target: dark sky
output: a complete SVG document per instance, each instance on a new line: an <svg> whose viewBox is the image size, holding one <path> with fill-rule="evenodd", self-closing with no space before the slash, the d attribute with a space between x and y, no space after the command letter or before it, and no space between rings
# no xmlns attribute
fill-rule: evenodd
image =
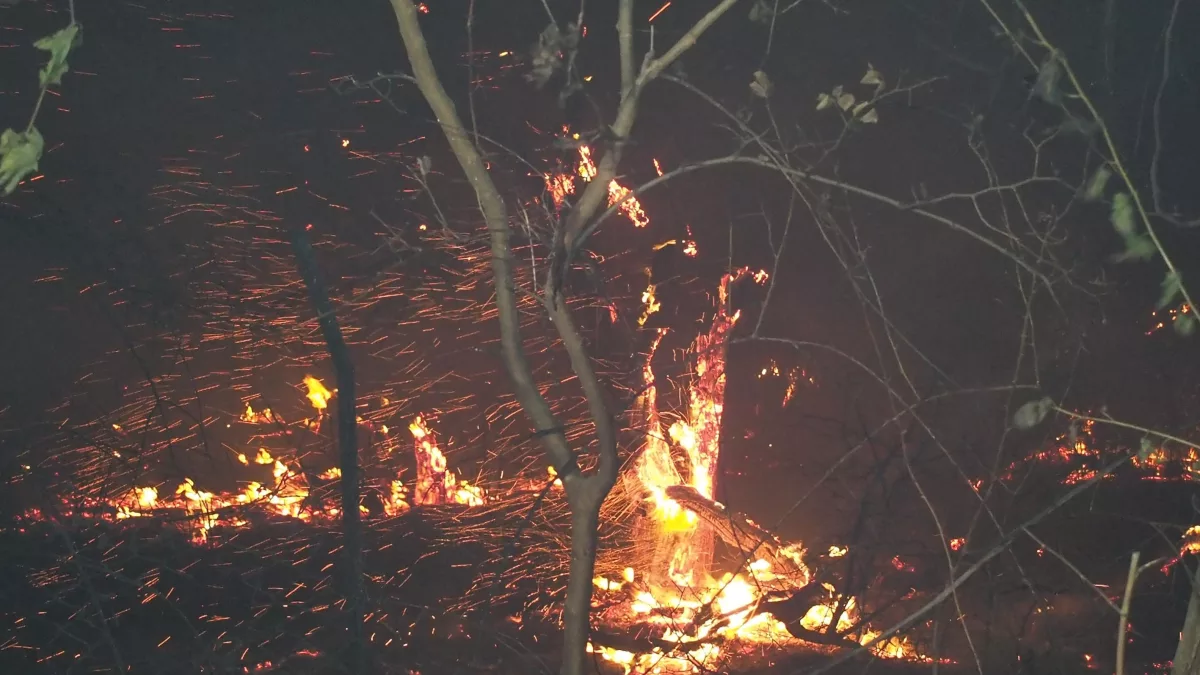
<svg viewBox="0 0 1200 675"><path fill-rule="evenodd" d="M0 253L0 303L9 319L0 339L0 407L10 404L9 423L25 424L73 391L72 383L103 359L119 379L139 377L119 328L148 321L105 295L124 278L170 278L185 261L196 230L160 226L167 211L149 194L181 178L162 169L177 164L301 175L351 208L347 214L318 217L322 234L360 244L373 234L372 208L415 226L399 175L361 187L343 176L354 160L338 153L335 138L402 158L443 152L433 143L403 144L431 131L423 106L410 90L397 93L401 111L329 91L331 77L400 71L407 67L387 2L179 1L159 3L78 3L85 43L70 59L73 70L38 121L51 149L41 167L46 176L2 206L6 242ZM762 32L739 12L718 24L683 65L690 80L735 108L756 105L745 85L760 66L778 83L775 104L785 126L827 135L832 129L811 108L817 92L858 81L868 62L892 78L944 77L910 101L882 109L883 123L851 139L828 169L904 200L920 184L931 193L973 189L982 177L963 139L963 121L983 112L995 164L1012 177L1029 161L1021 133L1050 119L1020 88L1030 73L991 32L976 2L874 2L806 3L788 21L764 66ZM1059 306L1039 304L1047 330L1039 352L1048 387L1087 406L1106 404L1162 415L1173 425L1194 421L1195 409L1179 341L1172 334L1143 338L1162 272L1154 264L1115 266L1105 261L1118 245L1103 208L1089 207L1065 216L1068 261L1087 282L1103 275L1108 283L1094 298L1070 291ZM1023 309L1013 292L1011 268L976 244L885 208L858 203L844 213L867 238L873 269L899 325L965 386L994 384L1008 377ZM781 470L730 481L729 499L761 508L781 505L762 493L790 494L861 428L859 416L880 417L879 402L844 364L817 355L737 349L731 358L728 462L755 458ZM787 210L778 180L736 168L704 174L645 198L654 224L647 233L614 223L596 244L608 254L645 250L656 242L693 232L704 254L683 273L698 280L669 287L665 317L685 344L700 326L705 301L733 247L734 264L768 264L761 221L741 225L762 209L778 218ZM1076 1L1050 12L1046 25L1079 59L1135 168L1144 172L1150 155L1147 101L1153 100L1165 4L1122 3L1117 28L1107 28L1100 3ZM842 347L870 358L861 311L809 215L793 227L768 332ZM700 102L664 83L648 95L630 162L631 179L651 178L651 157L669 166L730 150L731 141ZM1174 44L1179 73L1164 93L1163 185L1170 204L1197 212L1189 181L1200 171L1189 115L1200 106L1196 69L1200 46L1182 39ZM550 95L536 93L494 59L481 67L497 79L481 96L487 132L528 152L544 150L545 140L528 129L589 120L587 108L556 111ZM20 123L36 85L34 39L65 23L64 2L26 2L1 10L5 126ZM539 3L480 0L479 50L526 49L542 27ZM451 84L463 83L463 2L432 2L426 30ZM820 383L779 411L776 391L750 377L771 357L813 371ZM967 418L946 428L953 434L987 439L997 424L995 399L966 408L991 417L985 422ZM615 256L613 274L620 291L636 294L646 255ZM666 43L685 25L689 11L679 2L657 21L656 39ZM1049 162L1076 170L1082 147L1053 145ZM612 105L600 84L612 70L597 65L597 104ZM1186 7L1177 34L1200 21L1197 7ZM1109 35L1117 63L1109 76L1101 65ZM297 148L307 142L327 149L322 158L305 157ZM66 267L66 283L32 283ZM602 37L612 18L600 16L588 24ZM349 286L357 261L338 268ZM643 19L658 6L647 1L637 8ZM452 204L455 213L469 213L470 201ZM747 291L749 308L763 298ZM154 302L171 305L168 291Z"/></svg>

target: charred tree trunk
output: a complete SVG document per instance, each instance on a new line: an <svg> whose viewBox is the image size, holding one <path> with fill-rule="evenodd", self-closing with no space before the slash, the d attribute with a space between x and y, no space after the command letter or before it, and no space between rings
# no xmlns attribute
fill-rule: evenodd
<svg viewBox="0 0 1200 675"><path fill-rule="evenodd" d="M343 579L349 625L349 640L348 645L350 673L360 675L365 671L365 644L363 638L363 620L365 599L362 556L362 523L359 508L359 479L355 377L352 361L329 297L327 288L320 275L306 230L297 226L292 242L299 270L309 293L335 372L337 388L337 434L340 460L342 499L343 544L345 560Z"/></svg>

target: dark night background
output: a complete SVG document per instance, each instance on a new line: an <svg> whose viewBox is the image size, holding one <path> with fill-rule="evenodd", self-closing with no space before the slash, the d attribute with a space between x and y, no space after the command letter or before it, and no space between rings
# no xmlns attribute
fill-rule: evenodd
<svg viewBox="0 0 1200 675"><path fill-rule="evenodd" d="M397 85L394 109L368 93L336 94L332 78L401 71L409 67L387 2L267 1L80 2L85 41L70 57L71 72L43 108L38 125L48 141L39 179L0 204L0 306L7 321L0 333L0 422L10 430L3 463L43 430L52 410L70 396L97 412L116 404L117 391L143 376L126 328L174 330L206 231L169 206L158 199L185 178L168 167L202 167L208 180L263 185L261 207L294 222L311 222L319 236L367 251L378 246L374 212L418 240L427 210L397 167L429 154L449 185L446 209L465 222L475 208L412 86ZM881 122L852 138L821 168L899 199L978 189L984 177L965 140L967 121L981 113L989 157L1007 181L1023 176L1032 160L1024 136L1054 125L1052 113L1026 94L1031 71L993 31L978 2L971 0L809 2L791 13L764 63L763 29L735 9L682 60L689 81L736 110L758 104L746 88L754 70L763 68L777 85L772 102L784 126L827 138L838 131L813 109L816 93L857 82L869 62L893 82L942 78L881 108ZM1159 263L1113 264L1120 242L1109 224L1107 206L1076 204L1060 217L1066 243L1059 252L1079 286L1036 302L1038 376L1044 390L1079 409L1100 410L1186 434L1198 424L1195 341L1150 328L1162 273ZM769 525L823 475L849 445L890 412L871 381L829 354L746 344L730 349L721 499ZM964 390L1009 382L1025 309L1014 287L1013 265L975 242L889 208L833 205L863 233L872 270L894 322ZM736 167L692 174L642 198L652 223L644 232L614 218L596 240L614 294L635 306L645 282L644 265L669 279L660 292L664 309L649 325L671 327L673 341L660 360L668 377L687 374L673 354L707 326L715 282L728 265L771 266L761 212L779 220L787 212L786 183L755 169ZM1121 1L1115 23L1106 21L1104 1L1033 3L1048 30L1080 68L1136 174L1145 176L1153 150L1150 111L1161 69L1162 34L1170 1ZM414 388L424 359L436 373L470 361L473 374L414 393L398 420L429 408L446 410L439 425L456 464L475 467L488 458L482 420L504 390L494 362L471 362L462 335L412 323L415 301L401 299L370 315L369 331L391 331L395 343L445 343L448 352L359 362L366 387ZM480 117L487 134L531 157L551 157L549 134L565 123L581 129L596 122L587 104L556 110L553 92L534 92L498 52L528 50L545 22L537 2L479 0L476 9ZM873 354L858 299L805 211L792 226L763 333L834 346L866 360ZM1200 170L1195 114L1200 108L1200 5L1184 2L1175 29L1173 77L1163 91L1161 180L1167 206L1187 215L1200 211L1194 184ZM681 87L660 82L646 95L623 182L635 185L653 177L653 158L668 168L734 148L719 116ZM27 1L0 8L3 127L23 124L37 86L35 39L66 23L65 2ZM986 474L1006 420L1001 396L949 400L932 414L969 475ZM432 1L424 25L442 74L455 97L465 89L464 1ZM858 490L844 484L777 525L788 536L837 539L858 507ZM588 27L599 35L583 53L597 101L608 112L612 105L611 11L596 2ZM343 299L370 286L382 268L377 256L340 258L328 247L333 291ZM346 210L271 201L270 192L298 177ZM667 45L708 2L675 2L656 22L656 39ZM1074 141L1049 144L1042 159L1078 183L1086 147ZM781 381L755 377L773 361L814 378L781 408ZM1186 280L1198 269L1194 232L1163 228ZM263 395L286 401L304 368L251 378ZM648 254L655 243L693 236L701 252L696 260ZM638 348L602 332L596 349L612 362L630 364ZM742 287L734 296L752 326L763 291ZM1034 218L1060 208L1064 195L1034 193L1044 199L1026 205ZM417 258L405 274L439 276L445 260ZM539 181L510 166L507 188L537 191ZM385 158L370 176L352 179L368 161L353 154L360 149ZM950 386L926 368L915 379L932 393ZM231 368L217 352L199 358L197 368ZM145 302L113 303L123 284ZM219 412L236 414L241 402L232 393ZM1046 438L1009 440L1026 452ZM479 325L475 339L492 339L492 326ZM639 21L660 4L640 2ZM1124 561L1114 558L1105 570L1120 575Z"/></svg>

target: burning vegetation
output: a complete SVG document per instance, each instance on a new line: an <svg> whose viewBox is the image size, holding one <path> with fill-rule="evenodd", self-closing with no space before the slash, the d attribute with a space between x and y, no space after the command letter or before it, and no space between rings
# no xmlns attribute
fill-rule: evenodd
<svg viewBox="0 0 1200 675"><path fill-rule="evenodd" d="M735 257L733 228L720 255L670 208L648 195L649 188L695 169L635 147L617 121L599 133L530 121L539 149L508 169L475 127L471 143L502 186L502 246L481 193L455 192L449 156L430 157L429 137L375 143L357 117L333 138L299 134L254 150L220 135L163 162L166 180L152 191L159 218L146 239L177 254L178 269L164 275L150 262L98 283L64 267L38 279L131 315L121 326L121 345L87 373L36 436L22 437L6 481L15 507L0 534L9 635L0 637L0 670L16 672L169 672L184 661L203 673L325 672L344 663L347 639L360 642L383 672L533 671L562 654L580 551L595 556L583 623L594 668L619 675L752 671L861 658L934 669L979 668L1011 633L1023 667L1055 650L1055 638L1092 609L1061 580L1087 581L1087 600L1119 615L1121 646L1150 632L1120 589L1126 561L1080 569L1033 528L1068 500L1045 512L1028 497L1032 484L1069 497L1111 485L1126 492L1193 485L1200 477L1200 453L1188 439L1143 430L1139 446L1105 434L1108 412L1071 412L1048 398L1024 405L1003 430L1028 432L1057 414L1065 423L987 456L950 445L917 412L974 389L918 393L928 385L907 370L916 362L939 387L952 380L905 338L883 309L855 229L833 236L839 193L880 196L818 172L825 155L789 165L793 142L769 147L745 110L720 110L720 124L734 128L740 150L716 163L771 167L794 191L785 219L804 201L862 300L872 355L859 358L819 340L764 337L786 242L763 211L770 255ZM516 51L471 47L471 112L515 73L534 68L536 88L562 86L560 104L593 79L574 60L589 27L581 20L544 29L529 63ZM836 354L885 392L879 405L847 377L838 435L846 449L826 465L798 446L791 457L754 452L787 436L762 431L778 412L820 418L820 352ZM914 96L869 65L856 97L842 84L818 98L817 111L838 113L846 131L879 124L888 95ZM1200 525L1157 519L1158 555L1130 565L1128 589L1144 572L1163 584L1200 554ZM365 82L315 66L292 73L304 95L333 86L365 108L398 108L390 86L417 76L384 76ZM600 475L607 457L619 460L614 489L600 504L592 542L576 532L580 481ZM733 476L765 493L786 462L797 477L785 511L722 497ZM690 88L668 50L621 69L621 105L666 69L680 87ZM294 258L303 239L327 275L326 311ZM1156 312L1148 337L1194 324L1187 300ZM1107 670L1111 658L1090 647L1060 651L1074 668ZM358 214L360 199L393 192L402 173L401 209ZM965 193L908 204L884 196L875 202L924 217ZM349 383L335 365L330 316L355 364ZM759 70L749 85L754 102L771 98L776 86ZM330 617L350 612L355 587L366 592L352 631ZM1015 266L1036 287L1049 256ZM755 1L750 21L774 27L776 9ZM522 361L532 383L514 395L512 361ZM351 550L348 522L363 526L361 552ZM1028 394L1015 376L1012 385L979 391ZM438 7L396 0L423 17ZM824 506L851 525L828 526ZM547 462L556 442L570 461ZM1046 243L1011 244L1018 256ZM646 21L670 17L666 1ZM114 364L126 352L137 371ZM283 174L279 158L303 169Z"/></svg>

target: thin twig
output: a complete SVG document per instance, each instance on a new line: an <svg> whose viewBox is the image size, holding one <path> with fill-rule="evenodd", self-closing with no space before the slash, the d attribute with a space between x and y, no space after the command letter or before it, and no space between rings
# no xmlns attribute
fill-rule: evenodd
<svg viewBox="0 0 1200 675"><path fill-rule="evenodd" d="M1159 165L1162 147L1161 126L1161 104L1170 74L1172 34L1181 0L1174 0L1170 16L1165 30L1162 69L1162 74L1153 104L1153 115L1152 128L1154 136L1154 149L1151 161L1150 174L1152 201L1155 211L1159 212L1163 210L1161 199L1161 188L1159 180Z"/></svg>
<svg viewBox="0 0 1200 675"><path fill-rule="evenodd" d="M881 633L860 648L838 656L820 667L804 672L808 675L818 675L829 671L878 645L883 644L889 639L911 626L951 596L960 587L995 557L1006 551L1015 539L1028 528L1042 521L1130 459L1126 457L1111 463L1100 470L1089 480L1080 482L1041 511L1009 532L976 562L950 581L944 589L920 608Z"/></svg>
<svg viewBox="0 0 1200 675"><path fill-rule="evenodd" d="M1125 669L1125 655L1127 640L1127 628L1131 602L1136 579L1139 572L1138 563L1141 555L1140 551L1134 551L1131 558L1127 580L1120 610L1117 635L1115 675L1124 675Z"/></svg>

